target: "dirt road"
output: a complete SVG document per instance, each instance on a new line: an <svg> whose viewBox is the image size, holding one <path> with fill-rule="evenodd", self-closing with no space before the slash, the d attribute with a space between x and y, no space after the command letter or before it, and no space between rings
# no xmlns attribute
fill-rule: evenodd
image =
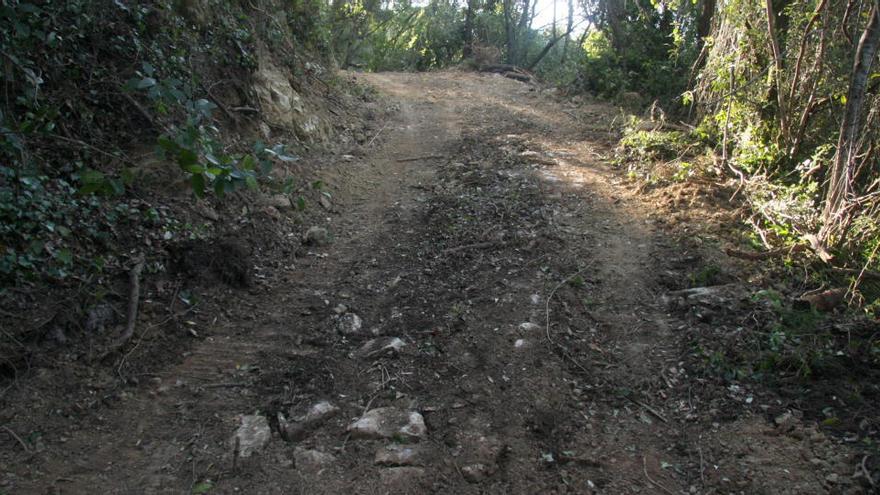
<svg viewBox="0 0 880 495"><path fill-rule="evenodd" d="M657 227L658 212L625 189L607 162L614 109L599 105L575 106L552 99L539 89L497 76L446 72L429 74L381 74L362 76L401 107L366 153L326 169L327 183L333 184L334 212L316 220L331 237L267 268L262 291L229 294L229 311L200 319L197 343L132 387L86 412L57 410L71 421L65 429L43 432L41 451L4 456L3 491L20 493L833 493L826 477L836 466L830 441L804 426L781 432L759 400L692 373L683 362L689 348L677 332L689 322L662 297L699 267L699 259ZM33 416L9 424L22 431L55 413L32 403ZM251 434L232 439L243 420L253 426ZM29 400L26 386L16 394L21 405Z"/></svg>

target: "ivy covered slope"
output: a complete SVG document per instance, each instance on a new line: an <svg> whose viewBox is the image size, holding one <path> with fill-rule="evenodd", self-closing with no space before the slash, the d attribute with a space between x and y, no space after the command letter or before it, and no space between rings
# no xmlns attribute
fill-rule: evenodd
<svg viewBox="0 0 880 495"><path fill-rule="evenodd" d="M46 338L50 328L72 331L81 328L87 312L108 297L126 298L126 272L137 255L144 254L148 273L166 271L170 261L169 249L187 240L209 239L236 229L243 204L269 194L277 201L303 205L305 190L292 172L293 162L306 151L350 143L352 134L359 136L352 83L333 74L325 46L328 31L316 29L317 6L278 0L223 2L212 0L147 1L77 0L31 2L11 0L0 5L0 51L2 75L0 150L0 300L4 331L0 336L0 368L13 373L26 349ZM28 314L44 314L51 322L33 323Z"/></svg>

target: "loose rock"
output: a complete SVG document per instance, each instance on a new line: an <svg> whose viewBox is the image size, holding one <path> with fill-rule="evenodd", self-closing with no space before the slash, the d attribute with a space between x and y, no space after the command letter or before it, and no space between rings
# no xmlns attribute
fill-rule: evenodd
<svg viewBox="0 0 880 495"><path fill-rule="evenodd" d="M284 209L291 208L292 203L289 197L280 193L279 195L274 195L267 198L262 202L266 206L272 207L280 209Z"/></svg>
<svg viewBox="0 0 880 495"><path fill-rule="evenodd" d="M541 330L542 327L540 325L530 322L524 322L519 325L519 329L525 332L529 332Z"/></svg>
<svg viewBox="0 0 880 495"><path fill-rule="evenodd" d="M325 228L314 226L308 229L304 236L303 241L304 244L317 246L326 245L329 241L329 236L328 232Z"/></svg>
<svg viewBox="0 0 880 495"><path fill-rule="evenodd" d="M268 443L271 437L271 431L266 417L261 415L247 415L241 417L240 425L232 439L233 446L237 445L239 457L246 458L261 451Z"/></svg>
<svg viewBox="0 0 880 495"><path fill-rule="evenodd" d="M313 472L321 470L335 461L335 456L317 450L305 449L297 446L294 451L294 459L296 468L300 470Z"/></svg>
<svg viewBox="0 0 880 495"><path fill-rule="evenodd" d="M411 441L416 442L426 435L427 431L422 415L414 411L407 411L392 407L384 407L370 410L354 423L347 428L353 438L364 439L372 439L393 438L400 441Z"/></svg>
<svg viewBox="0 0 880 495"><path fill-rule="evenodd" d="M375 457L375 464L383 466L420 466L426 464L426 459L429 453L426 446L418 445L408 445L393 444L384 446L377 451Z"/></svg>
<svg viewBox="0 0 880 495"><path fill-rule="evenodd" d="M464 466L461 469L461 473L466 480L472 483L478 483L493 475L496 469L481 463L476 463Z"/></svg>
<svg viewBox="0 0 880 495"><path fill-rule="evenodd" d="M287 440L292 441L300 440L304 438L312 431L334 416L339 412L339 408L326 401L322 401L313 405L306 414L296 417L288 422L282 422L279 418L279 425L285 433Z"/></svg>
<svg viewBox="0 0 880 495"><path fill-rule="evenodd" d="M344 335L355 335L360 333L363 327L363 323L360 317L354 313L345 313L336 317L336 328L338 332Z"/></svg>
<svg viewBox="0 0 880 495"><path fill-rule="evenodd" d="M404 341L397 337L379 337L381 338L372 339L368 341L359 349L353 355L354 357L363 359L370 358L382 355L395 355L406 345Z"/></svg>

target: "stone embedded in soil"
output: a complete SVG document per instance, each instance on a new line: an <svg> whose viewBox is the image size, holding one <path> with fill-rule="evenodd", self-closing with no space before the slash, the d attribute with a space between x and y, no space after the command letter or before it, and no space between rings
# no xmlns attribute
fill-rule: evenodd
<svg viewBox="0 0 880 495"><path fill-rule="evenodd" d="M530 345L528 341L524 339L517 339L514 343L514 348L518 350L523 350L529 347L530 347Z"/></svg>
<svg viewBox="0 0 880 495"><path fill-rule="evenodd" d="M367 341L360 349L353 353L354 357L362 359L385 355L397 355L406 344L403 340L397 337L381 337Z"/></svg>
<svg viewBox="0 0 880 495"><path fill-rule="evenodd" d="M322 401L313 405L306 414L294 418L289 421L282 421L279 417L279 425L285 433L287 440L292 441L300 440L306 437L308 433L319 427L330 418L336 415L340 409L327 401Z"/></svg>
<svg viewBox="0 0 880 495"><path fill-rule="evenodd" d="M355 335L360 333L363 327L362 319L356 313L346 313L336 317L336 323L335 325L338 332L344 335Z"/></svg>
<svg viewBox="0 0 880 495"><path fill-rule="evenodd" d="M329 236L328 232L325 228L314 226L308 229L304 236L303 240L304 244L311 245L316 245L318 246L327 244L329 240Z"/></svg>
<svg viewBox="0 0 880 495"><path fill-rule="evenodd" d="M462 476L469 482L474 483L478 483L490 477L495 473L496 469L494 466L487 466L486 464L478 463L471 464L461 467Z"/></svg>
<svg viewBox="0 0 880 495"><path fill-rule="evenodd" d="M354 439L375 439L392 438L399 441L412 441L416 442L426 435L427 431L422 415L414 411L408 411L393 407L383 407L368 411L359 419L350 425L347 429Z"/></svg>
<svg viewBox="0 0 880 495"><path fill-rule="evenodd" d="M374 460L375 464L383 466L420 466L426 463L429 452L426 446L419 444L411 445L391 444L384 446L377 451Z"/></svg>
<svg viewBox="0 0 880 495"><path fill-rule="evenodd" d="M245 458L250 456L263 450L268 443L271 437L271 432L267 418L260 415L246 415L241 417L240 424L232 439L233 447L237 444L237 448L239 457Z"/></svg>
<svg viewBox="0 0 880 495"><path fill-rule="evenodd" d="M289 197L283 194L279 194L264 198L262 202L264 206L275 207L273 208L284 209L292 207L292 203Z"/></svg>
<svg viewBox="0 0 880 495"><path fill-rule="evenodd" d="M294 457L295 467L300 470L313 472L321 470L334 462L335 456L317 450L307 449L300 447L296 447L294 451Z"/></svg>
<svg viewBox="0 0 880 495"><path fill-rule="evenodd" d="M530 322L524 322L519 325L519 329L525 332L529 332L541 330L542 327L540 325Z"/></svg>
<svg viewBox="0 0 880 495"><path fill-rule="evenodd" d="M466 480L472 483L478 483L497 473L499 460L508 447L496 437L483 435L477 432L470 432L464 434L460 439L462 454L461 458L462 466L461 471Z"/></svg>

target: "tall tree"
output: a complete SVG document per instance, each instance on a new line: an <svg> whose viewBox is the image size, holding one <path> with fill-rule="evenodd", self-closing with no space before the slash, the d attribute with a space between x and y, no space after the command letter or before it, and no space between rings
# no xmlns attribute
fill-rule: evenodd
<svg viewBox="0 0 880 495"><path fill-rule="evenodd" d="M472 56L474 39L473 32L474 17L477 6L477 0L467 0L465 16L465 20L463 28L463 57L468 58Z"/></svg>
<svg viewBox="0 0 880 495"><path fill-rule="evenodd" d="M845 107L841 122L836 155L830 173L823 214L823 226L818 240L826 244L834 234L842 235L840 227L846 224L847 200L853 188L856 149L859 137L862 132L861 123L868 78L876 56L880 40L880 0L874 0L870 13L869 20L862 34L856 52L852 69Z"/></svg>
<svg viewBox="0 0 880 495"><path fill-rule="evenodd" d="M568 0L567 4L568 8L567 28L566 31L569 34L564 38L563 52L560 60L560 64L564 64L567 59L569 48L570 33L573 31L574 5L574 0Z"/></svg>

